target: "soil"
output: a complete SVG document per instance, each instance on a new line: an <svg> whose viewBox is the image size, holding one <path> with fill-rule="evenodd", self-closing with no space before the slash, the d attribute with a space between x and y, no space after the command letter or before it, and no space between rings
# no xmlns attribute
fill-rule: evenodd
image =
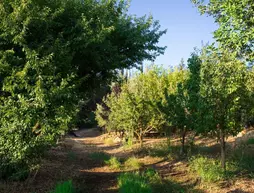
<svg viewBox="0 0 254 193"><path fill-rule="evenodd" d="M94 152L104 152L120 159L125 159L135 155L143 164L143 169L149 167L155 168L163 179L169 179L179 184L184 187L189 187L186 192L231 193L235 192L248 193L254 193L254 180L249 178L239 176L237 179L221 182L213 185L201 183L198 177L193 174L189 171L187 159L167 159L159 157L153 157L140 153L138 147L131 148L127 148L118 143L107 145L104 143L104 139L109 136L105 134L103 135L96 129L86 129L75 132L80 137L68 136L58 146L53 148L47 153L40 166L39 169L31 174L28 179L23 182L0 182L0 193L48 193L55 187L57 183L64 181L71 180L80 193L118 193L117 180L119 174L126 171L120 170L113 170L106 166L105 164L92 159L89 155ZM144 141L144 147L162 142L166 140L165 138L161 138L153 139L151 138ZM215 147L213 153L217 155L218 151L216 145L216 141L211 141L211 144ZM198 139L198 143L201 144L206 140L202 139ZM177 143L178 139L176 137L171 143Z"/></svg>

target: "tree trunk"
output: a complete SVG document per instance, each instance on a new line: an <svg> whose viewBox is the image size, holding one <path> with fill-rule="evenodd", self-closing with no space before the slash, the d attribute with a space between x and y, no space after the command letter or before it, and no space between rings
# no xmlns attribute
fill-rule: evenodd
<svg viewBox="0 0 254 193"><path fill-rule="evenodd" d="M226 171L226 160L225 156L226 158L225 151L225 136L224 132L222 128L220 128L220 139L221 153L221 165L224 171Z"/></svg>
<svg viewBox="0 0 254 193"><path fill-rule="evenodd" d="M181 140L181 149L180 154L184 154L185 152L185 143L186 129L184 128L182 129Z"/></svg>

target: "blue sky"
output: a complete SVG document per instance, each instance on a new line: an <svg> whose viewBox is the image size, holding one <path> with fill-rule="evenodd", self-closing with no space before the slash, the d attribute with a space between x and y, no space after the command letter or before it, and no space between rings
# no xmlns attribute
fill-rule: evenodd
<svg viewBox="0 0 254 193"><path fill-rule="evenodd" d="M216 28L213 18L202 15L202 17L197 10L193 5L190 0L132 0L131 5L129 9L129 13L134 15L141 16L151 13L155 19L160 21L161 27L163 29L167 29L167 34L162 37L159 44L163 46L167 46L167 48L164 55L159 56L154 63L159 65L162 64L167 67L179 64L182 57L186 61L190 55L194 47L200 48L202 44L202 40L205 43L210 42L214 42L212 33ZM150 63L149 61L144 63Z"/></svg>

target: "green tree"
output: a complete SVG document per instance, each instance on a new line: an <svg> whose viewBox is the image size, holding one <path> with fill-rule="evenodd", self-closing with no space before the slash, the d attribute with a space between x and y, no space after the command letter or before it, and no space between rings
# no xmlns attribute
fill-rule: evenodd
<svg viewBox="0 0 254 193"><path fill-rule="evenodd" d="M183 64L183 60L177 69L176 67L176 69L172 72L167 73L166 86L164 92L165 102L161 102L165 104L160 105L160 110L164 113L169 125L173 126L171 127L176 127L180 132L182 148L181 146L181 153L185 153L185 140L189 125L188 124L189 120L188 119L188 115L189 113L187 108L188 103L188 99L186 87L186 81L188 77L188 73L185 68L184 70Z"/></svg>
<svg viewBox="0 0 254 193"><path fill-rule="evenodd" d="M203 126L202 119L203 114L202 111L202 99L200 96L200 84L201 80L200 73L202 62L200 58L200 54L197 50L192 53L190 58L187 61L188 68L189 72L189 77L187 78L186 85L187 92L188 98L187 107L188 105L188 113L189 111L188 118L189 122L188 124L191 130L195 130L198 134L200 129L202 130L202 124Z"/></svg>
<svg viewBox="0 0 254 193"><path fill-rule="evenodd" d="M6 178L11 176L18 178L28 171L31 166L36 163L46 148L55 142L58 137L66 132L76 116L80 103L91 99L95 89L110 81L116 73L116 69L129 68L141 65L143 60L154 60L156 56L162 53L165 48L157 46L158 39L166 32L160 30L160 24L151 17L138 18L127 14L127 2L114 0L103 1L89 0L67 0L63 1L57 0L42 0L38 1L30 0L3 0L0 4L0 88L1 92L0 109L0 177Z"/></svg>
<svg viewBox="0 0 254 193"><path fill-rule="evenodd" d="M235 135L241 130L242 130L245 117L246 102L248 101L248 91L246 85L248 78L246 65L244 63L237 59L235 54L220 50L211 46L203 49L202 57L200 93L205 105L205 114L203 118L204 123L203 132L216 137L220 141L221 151L221 163L223 168L226 169L226 165L225 139L228 135Z"/></svg>
<svg viewBox="0 0 254 193"><path fill-rule="evenodd" d="M250 61L254 60L254 16L254 4L253 0L224 0L226 1L218 0L209 0L207 4L204 3L204 0L192 0L193 3L197 5L201 13L210 15L214 17L216 23L219 24L219 28L213 33L217 41L220 42L222 47L230 50L231 51L236 51L240 57L246 59Z"/></svg>
<svg viewBox="0 0 254 193"><path fill-rule="evenodd" d="M160 78L162 76L162 72L158 69L152 69L147 72L140 74L135 77L130 79L122 85L120 94L118 95L114 92L107 96L105 102L110 109L110 112L108 118L107 126L109 130L124 130L128 133L129 137L136 136L138 139L141 146L143 141L143 136L148 132L152 130L158 130L165 124L165 120L164 116L158 109L157 105L163 95ZM96 115L100 113L100 106L98 106Z"/></svg>

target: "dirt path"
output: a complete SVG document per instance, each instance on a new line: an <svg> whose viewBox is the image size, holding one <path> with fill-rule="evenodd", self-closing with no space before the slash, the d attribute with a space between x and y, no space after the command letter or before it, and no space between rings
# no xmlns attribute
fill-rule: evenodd
<svg viewBox="0 0 254 193"><path fill-rule="evenodd" d="M91 154L97 152L102 152L121 159L126 159L132 156L135 156L144 164L143 169L147 167L152 167L156 169L160 175L167 183L170 182L170 186L176 185L180 189L175 192L201 192L220 193L241 192L250 193L254 192L254 181L249 179L242 179L240 178L236 181L225 182L217 187L211 187L201 184L197 177L190 175L187 161L183 159L165 159L165 157L151 156L146 152L141 152L131 149L127 149L117 143L109 145L105 145L104 141L105 135L101 135L97 129L88 129L75 132L80 137L67 136L63 142L58 146L49 151L46 156L37 172L35 172L24 182L7 182L9 183L0 182L0 193L47 193L55 187L56 183L64 181L71 180L80 193L118 193L117 180L119 174L126 171L120 170L112 170L102 162L99 162L91 158ZM144 144L145 147L163 142L166 139L147 139ZM162 192L168 192L166 189ZM156 152L158 155L160 152Z"/></svg>

